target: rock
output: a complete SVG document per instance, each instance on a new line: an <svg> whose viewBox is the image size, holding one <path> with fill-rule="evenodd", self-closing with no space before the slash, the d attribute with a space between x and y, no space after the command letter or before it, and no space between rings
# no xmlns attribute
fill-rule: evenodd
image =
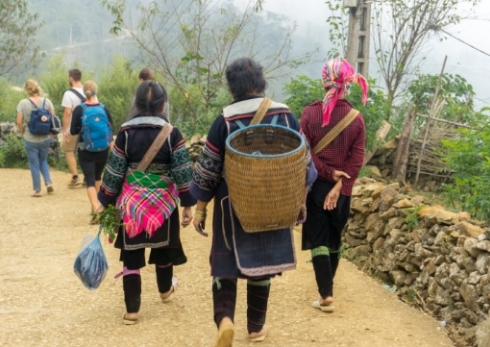
<svg viewBox="0 0 490 347"><path fill-rule="evenodd" d="M489 347L490 345L490 318L489 318L476 326L475 332L476 344L477 347Z"/></svg>
<svg viewBox="0 0 490 347"><path fill-rule="evenodd" d="M402 209L411 208L415 206L413 204L409 199L405 198L404 198L393 205L393 207L400 209Z"/></svg>
<svg viewBox="0 0 490 347"><path fill-rule="evenodd" d="M477 247L478 242L476 239L472 238L467 238L464 243L464 250L469 254L474 257L477 257L482 251L478 248Z"/></svg>
<svg viewBox="0 0 490 347"><path fill-rule="evenodd" d="M427 206L423 208L419 211L419 217L424 220L430 225L439 224L445 224L447 225L456 224L464 220L469 220L470 218L469 214L465 213L454 213L447 211L441 206L436 205L434 206Z"/></svg>
<svg viewBox="0 0 490 347"><path fill-rule="evenodd" d="M447 243L447 236L445 232L444 231L440 231L436 236L434 240L434 244L438 245L442 245Z"/></svg>
<svg viewBox="0 0 490 347"><path fill-rule="evenodd" d="M397 191L401 190L400 189L400 184L397 182L390 184L385 187L387 187L391 188Z"/></svg>
<svg viewBox="0 0 490 347"><path fill-rule="evenodd" d="M370 211L370 209L369 204L367 204L362 200L358 198L356 199L354 199L352 204L351 205L351 210L355 212L361 213L363 215L368 215Z"/></svg>
<svg viewBox="0 0 490 347"><path fill-rule="evenodd" d="M415 206L417 206L421 205L424 201L424 197L419 195L416 196L415 196L411 199L411 203Z"/></svg>
<svg viewBox="0 0 490 347"><path fill-rule="evenodd" d="M368 245L362 245L352 249L352 253L355 254L353 255L359 257L364 256L368 257L370 253L370 249Z"/></svg>
<svg viewBox="0 0 490 347"><path fill-rule="evenodd" d="M371 196L374 200L379 199L381 195L381 191L386 187L383 185L379 185L373 192Z"/></svg>
<svg viewBox="0 0 490 347"><path fill-rule="evenodd" d="M484 233L480 235L477 237L477 239L479 242L483 241L488 240L487 235Z"/></svg>
<svg viewBox="0 0 490 347"><path fill-rule="evenodd" d="M462 296L466 305L467 308L475 312L478 308L477 299L478 301L478 295L476 291L475 286L469 284L467 279L462 282L459 292Z"/></svg>
<svg viewBox="0 0 490 347"><path fill-rule="evenodd" d="M349 234L346 234L345 236L345 240L348 245L353 248L356 247L360 246L362 244L362 240L360 239L355 238Z"/></svg>
<svg viewBox="0 0 490 347"><path fill-rule="evenodd" d="M385 240L384 238L379 238L374 242L373 247L373 252L375 252L383 247Z"/></svg>
<svg viewBox="0 0 490 347"><path fill-rule="evenodd" d="M433 276L435 273L437 269L437 266L435 264L434 259L431 259L427 265L425 265L425 269L426 269L428 274L431 276Z"/></svg>
<svg viewBox="0 0 490 347"><path fill-rule="evenodd" d="M467 236L473 237L476 238L480 235L484 233L484 231L481 227L474 225L471 224L467 222L461 222L455 225L458 227L461 234Z"/></svg>
<svg viewBox="0 0 490 347"><path fill-rule="evenodd" d="M478 271L477 271L470 273L470 274L468 278L468 284L472 285L476 285L480 282L481 276Z"/></svg>
<svg viewBox="0 0 490 347"><path fill-rule="evenodd" d="M420 238L417 232L417 230L413 230L410 234L411 238L416 242L419 243L421 242Z"/></svg>
<svg viewBox="0 0 490 347"><path fill-rule="evenodd" d="M490 241L486 240L482 241L481 241L476 244L476 248L477 248L484 251L489 252L490 252Z"/></svg>
<svg viewBox="0 0 490 347"><path fill-rule="evenodd" d="M373 196L374 192L375 192L381 188L381 190L384 186L385 185L379 182L374 182L376 183L370 183L364 186L362 190L363 192L363 196L367 197L371 197L374 199L378 198Z"/></svg>
<svg viewBox="0 0 490 347"><path fill-rule="evenodd" d="M373 201L370 208L370 212L377 212L379 209L380 203L380 199L377 199Z"/></svg>
<svg viewBox="0 0 490 347"><path fill-rule="evenodd" d="M382 214L387 211L393 205L397 192L393 187L387 186L381 191L380 196L380 204L379 208L380 214Z"/></svg>
<svg viewBox="0 0 490 347"><path fill-rule="evenodd" d="M397 212L395 208L391 207L385 212L383 213L382 214L380 210L380 218L385 221L386 221L396 216L397 216ZM381 206L381 200L377 200L380 201L380 208Z"/></svg>
<svg viewBox="0 0 490 347"><path fill-rule="evenodd" d="M463 266L469 274L470 273L477 271L477 268L473 258L469 257L465 257L463 261Z"/></svg>
<svg viewBox="0 0 490 347"><path fill-rule="evenodd" d="M371 213L367 218L365 224L365 229L367 229L369 231L374 231L377 223L379 222L380 218L379 214L377 213Z"/></svg>
<svg viewBox="0 0 490 347"><path fill-rule="evenodd" d="M369 174L371 177L374 176L373 178L381 178L383 177L379 169L375 166L365 166L365 167L369 172Z"/></svg>
<svg viewBox="0 0 490 347"><path fill-rule="evenodd" d="M407 275L404 271L401 271L397 270L395 271L391 271L389 272L390 276L397 287L399 288L403 286L405 282Z"/></svg>
<svg viewBox="0 0 490 347"><path fill-rule="evenodd" d="M487 272L488 265L490 265L489 260L490 260L489 255L483 253L479 255L478 254L477 262L476 260L475 265L477 269L480 274L485 275Z"/></svg>

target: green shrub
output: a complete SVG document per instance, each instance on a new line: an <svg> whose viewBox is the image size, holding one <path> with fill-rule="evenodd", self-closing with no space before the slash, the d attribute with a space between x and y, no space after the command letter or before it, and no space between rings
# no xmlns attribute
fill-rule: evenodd
<svg viewBox="0 0 490 347"><path fill-rule="evenodd" d="M4 79L0 78L0 122L5 121L12 122L16 122L16 108L20 100L24 99L26 97L23 91L18 91L12 86Z"/></svg>
<svg viewBox="0 0 490 347"><path fill-rule="evenodd" d="M5 168L28 168L27 156L23 141L23 139L14 134L10 134L5 137L5 144L0 147L0 167Z"/></svg>
<svg viewBox="0 0 490 347"><path fill-rule="evenodd" d="M99 101L103 103L109 110L114 122L114 132L117 132L120 126L126 119L137 88L139 84L138 74L139 70L132 67L129 61L120 57L115 57L111 66L103 70L98 80L98 95Z"/></svg>
<svg viewBox="0 0 490 347"><path fill-rule="evenodd" d="M474 217L485 220L490 219L490 124L487 123L483 128L476 130L465 129L459 130L461 138L452 140L443 140L443 147L446 153L444 160L448 166L448 170L452 172L451 176L452 181L444 185L442 197L449 203L468 212Z"/></svg>

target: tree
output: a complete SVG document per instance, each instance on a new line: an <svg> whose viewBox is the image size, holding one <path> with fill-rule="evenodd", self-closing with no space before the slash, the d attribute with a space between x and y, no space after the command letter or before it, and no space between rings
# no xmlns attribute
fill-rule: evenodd
<svg viewBox="0 0 490 347"><path fill-rule="evenodd" d="M18 74L38 65L39 47L34 45L34 41L37 30L44 24L38 20L38 14L31 14L28 10L28 4L27 0L2 0L0 3L0 76L10 74Z"/></svg>
<svg viewBox="0 0 490 347"><path fill-rule="evenodd" d="M407 80L407 76L415 73L418 65L417 60L422 52L429 38L449 26L457 24L464 16L460 6L466 4L475 5L481 0L380 0L373 3L373 41L377 59L382 77L385 82L387 90L387 101L390 109L394 100L399 94L399 88Z"/></svg>
<svg viewBox="0 0 490 347"><path fill-rule="evenodd" d="M143 57L150 66L158 68L165 78L165 82L172 87L171 96L180 106L176 113L172 109L172 118L177 121L200 123L205 122L206 118L215 117L222 106L222 93L226 91L225 76L225 69L232 59L246 55L257 60L264 66L267 78L275 78L283 76L293 67L297 67L310 57L310 52L298 57L291 56L291 35L294 29L286 27L284 18L268 14L261 16L263 0L249 0L246 6L243 10L236 7L232 1L206 0L168 0L162 3L152 2L147 5L139 4L137 8L137 18L132 18L127 0L102 0L103 5L110 10L114 17L114 26L111 31L116 34L125 29L138 44L142 51Z"/></svg>
<svg viewBox="0 0 490 347"><path fill-rule="evenodd" d="M481 0L378 0L372 2L372 37L380 74L385 83L387 90L387 120L389 120L392 113L392 106L394 101L400 94L400 88L410 76L416 73L424 49L428 41L432 36L437 35L445 28L458 23L465 17L464 12L460 9L463 4L474 6ZM333 13L327 21L330 25L330 39L336 47L330 51L329 55L341 54L345 52L345 45L347 41L347 30L348 16L346 11L342 7L342 0L327 0L327 4Z"/></svg>

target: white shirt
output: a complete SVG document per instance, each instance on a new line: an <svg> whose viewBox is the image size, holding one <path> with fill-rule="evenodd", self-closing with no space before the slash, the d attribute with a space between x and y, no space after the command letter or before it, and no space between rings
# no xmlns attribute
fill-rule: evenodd
<svg viewBox="0 0 490 347"><path fill-rule="evenodd" d="M68 90L64 93L61 105L66 108L71 108L72 112L74 108L82 103L81 99L74 93L72 91ZM83 88L72 88L78 91L83 97L84 93Z"/></svg>

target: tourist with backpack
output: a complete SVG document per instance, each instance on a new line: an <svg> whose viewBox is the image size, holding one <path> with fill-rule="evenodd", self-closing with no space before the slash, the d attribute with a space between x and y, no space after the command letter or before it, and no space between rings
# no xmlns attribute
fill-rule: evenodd
<svg viewBox="0 0 490 347"><path fill-rule="evenodd" d="M68 71L68 80L71 88L64 93L61 104L64 108L63 119L63 135L61 145L61 149L65 154L66 160L72 177L68 184L68 188L75 188L81 185L81 182L78 176L77 161L75 155L75 151L77 146L78 136L70 134L70 130L73 110L85 100L82 82L81 83L82 73L79 69L72 69Z"/></svg>
<svg viewBox="0 0 490 347"><path fill-rule="evenodd" d="M19 131L23 137L33 184L33 191L32 197L42 197L40 174L44 179L48 194L54 193L47 160L51 142L51 132L53 131L54 113L54 108L52 102L48 99L41 96L41 89L35 80L30 79L24 84L24 89L29 98L20 101L17 107L17 126Z"/></svg>
<svg viewBox="0 0 490 347"><path fill-rule="evenodd" d="M99 205L97 197L101 184L102 173L107 161L109 150L112 146L113 139L112 134L113 122L109 111L97 98L97 85L92 81L88 81L83 84L83 91L86 97L85 101L74 109L72 117L70 131L71 135L77 136L78 150L78 159L84 175L84 180L87 189L87 193L92 209L92 218L89 224L97 224L96 211Z"/></svg>

